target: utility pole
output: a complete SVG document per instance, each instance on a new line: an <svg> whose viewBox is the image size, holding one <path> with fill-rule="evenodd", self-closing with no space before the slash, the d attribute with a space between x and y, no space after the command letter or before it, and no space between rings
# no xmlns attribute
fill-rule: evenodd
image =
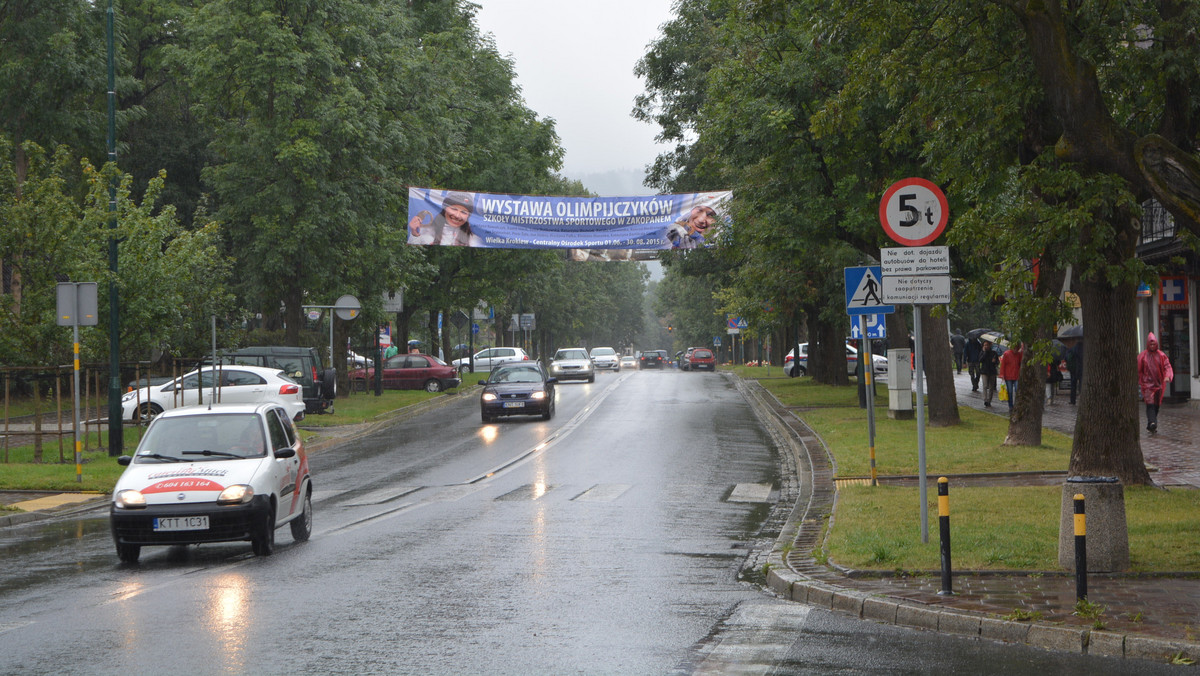
<svg viewBox="0 0 1200 676"><path fill-rule="evenodd" d="M109 268L111 275L109 286L109 318L110 360L108 403L108 443L109 455L114 457L123 454L123 435L120 372L119 333L119 299L117 283L118 261L117 220L117 199L118 177L114 174L109 185L109 228L111 232L108 245ZM106 13L108 134L107 138L108 160L115 170L116 160L115 121L115 85L114 0L109 0Z"/></svg>

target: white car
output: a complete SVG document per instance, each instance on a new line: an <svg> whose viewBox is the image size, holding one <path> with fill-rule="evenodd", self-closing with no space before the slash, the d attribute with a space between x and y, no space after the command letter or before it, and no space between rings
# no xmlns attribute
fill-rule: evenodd
<svg viewBox="0 0 1200 676"><path fill-rule="evenodd" d="M212 403L250 403L273 402L284 408L293 420L303 419L305 408L302 386L279 369L273 368L238 365L223 365L216 367L208 366L162 384L154 385L127 392L122 397L122 418L126 421L139 421L153 418L165 411L181 407ZM219 373L220 380L214 396L213 384Z"/></svg>
<svg viewBox="0 0 1200 676"><path fill-rule="evenodd" d="M590 357L594 365L595 369L610 369L619 372L621 367L620 357L616 351L610 347L596 347L591 350Z"/></svg>
<svg viewBox="0 0 1200 676"><path fill-rule="evenodd" d="M572 379L585 380L590 383L595 382L595 372L593 362L584 348L563 348L556 352L550 364L550 375L560 381Z"/></svg>
<svg viewBox="0 0 1200 676"><path fill-rule="evenodd" d="M492 368L504 362L517 360L522 361L531 359L523 348L513 347L496 347L482 350L474 354L474 366L472 370L469 358L454 359L451 365L461 374L476 372L490 372Z"/></svg>
<svg viewBox="0 0 1200 676"><path fill-rule="evenodd" d="M117 462L126 467L113 490L109 521L118 557L124 563L136 563L144 546L193 544L249 540L256 555L267 556L274 550L276 528L289 523L294 541L308 540L312 526L312 483L306 454L289 412L276 403L226 404L170 410L156 417L147 428L133 456L121 456Z"/></svg>
<svg viewBox="0 0 1200 676"><path fill-rule="evenodd" d="M806 375L808 367L808 343L800 343L800 357L797 362L794 358L794 349L788 352L785 358L784 368L788 375ZM855 376L857 365L858 353L856 348L847 344L845 347L846 353L847 375ZM875 374L884 375L888 374L888 361L886 357L876 354L872 354L872 360Z"/></svg>
<svg viewBox="0 0 1200 676"><path fill-rule="evenodd" d="M373 359L358 354L351 350L347 350L347 367L352 370L359 368L370 368L375 364Z"/></svg>
<svg viewBox="0 0 1200 676"><path fill-rule="evenodd" d="M637 359L632 355L626 355L621 357L620 364L621 368L637 368Z"/></svg>

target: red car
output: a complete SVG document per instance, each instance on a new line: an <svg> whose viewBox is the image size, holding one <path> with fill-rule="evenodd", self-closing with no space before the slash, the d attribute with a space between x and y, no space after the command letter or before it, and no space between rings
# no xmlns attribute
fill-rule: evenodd
<svg viewBox="0 0 1200 676"><path fill-rule="evenodd" d="M707 348L692 348L685 358L685 362L683 370L706 370L715 371L715 357L712 351Z"/></svg>
<svg viewBox="0 0 1200 676"><path fill-rule="evenodd" d="M459 386L461 380L455 368L448 365L439 358L429 355L415 353L395 355L384 362L382 374L382 387L389 389L423 389L429 392L437 392ZM367 389L374 385L375 367L352 371L349 375L351 382L364 381Z"/></svg>

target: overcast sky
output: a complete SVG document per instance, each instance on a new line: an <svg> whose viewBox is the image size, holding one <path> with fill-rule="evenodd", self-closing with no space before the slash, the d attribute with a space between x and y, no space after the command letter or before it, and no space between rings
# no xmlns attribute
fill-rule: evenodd
<svg viewBox="0 0 1200 676"><path fill-rule="evenodd" d="M636 62L645 53L647 44L659 36L659 27L671 18L671 0L475 0L481 7L476 17L481 31L493 35L499 52L513 61L526 104L540 116L553 118L565 152L563 174L575 178L583 174L627 170L642 171L662 149L653 141L658 127L633 120L630 114L636 96L644 91L644 82L632 73Z"/></svg>

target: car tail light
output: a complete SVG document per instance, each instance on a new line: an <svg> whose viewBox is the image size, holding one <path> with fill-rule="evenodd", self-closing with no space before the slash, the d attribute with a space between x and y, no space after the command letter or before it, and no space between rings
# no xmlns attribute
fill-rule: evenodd
<svg viewBox="0 0 1200 676"><path fill-rule="evenodd" d="M317 370L314 364L311 368L313 383L318 383Z"/></svg>
<svg viewBox="0 0 1200 676"><path fill-rule="evenodd" d="M522 360L529 360L530 358L527 354L523 356Z"/></svg>
<svg viewBox="0 0 1200 676"><path fill-rule="evenodd" d="M300 392L300 386L295 384L285 384L280 387L279 394L284 395L291 395Z"/></svg>

